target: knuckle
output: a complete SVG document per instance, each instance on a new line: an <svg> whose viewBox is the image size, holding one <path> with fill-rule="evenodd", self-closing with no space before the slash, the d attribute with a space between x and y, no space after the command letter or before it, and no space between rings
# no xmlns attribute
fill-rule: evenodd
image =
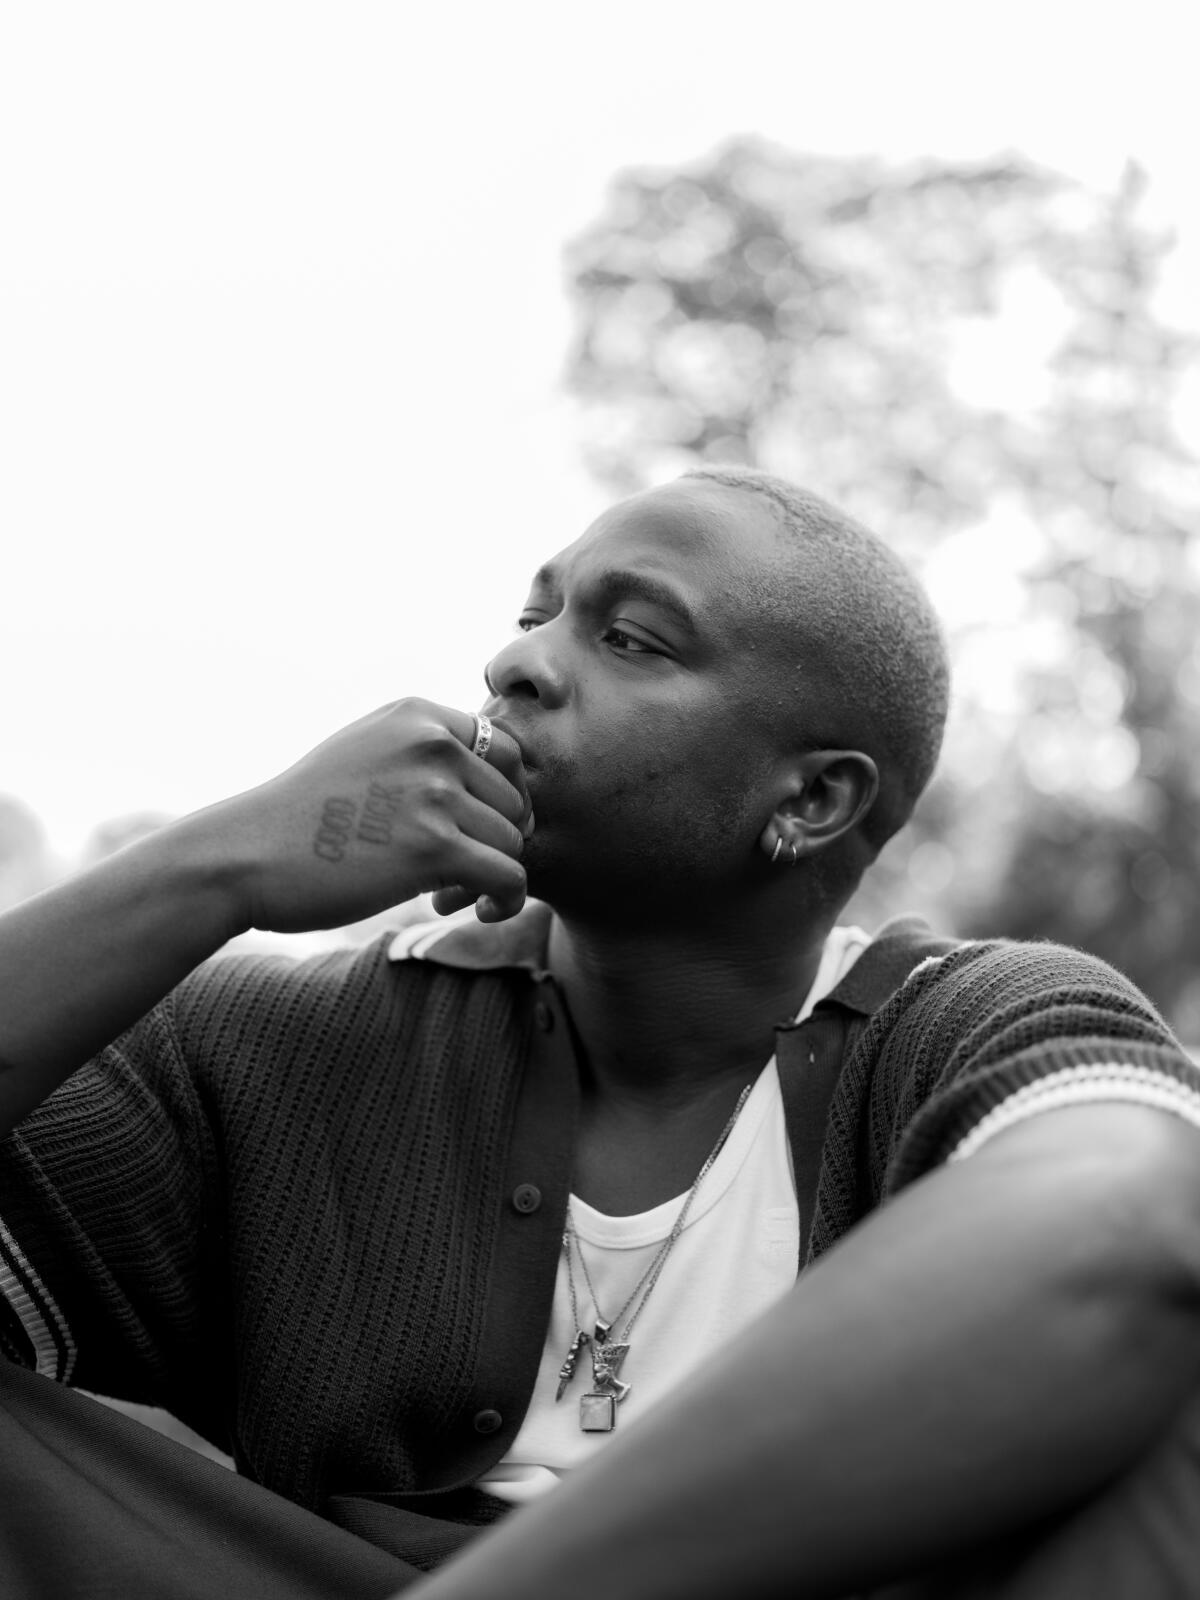
<svg viewBox="0 0 1200 1600"><path fill-rule="evenodd" d="M394 716L405 725L406 741L411 748L432 753L443 752L455 748L462 749L461 744L446 725L444 708L425 698L414 696L407 696L392 703L391 710Z"/></svg>
<svg viewBox="0 0 1200 1600"><path fill-rule="evenodd" d="M443 849L454 843L459 835L459 829L449 813L443 809L437 811L427 820L426 831L433 844L439 849Z"/></svg>
<svg viewBox="0 0 1200 1600"><path fill-rule="evenodd" d="M436 763L443 764L456 759L464 753L464 747L461 743L445 725L437 721L430 720L422 726L419 737L419 749L426 758Z"/></svg>
<svg viewBox="0 0 1200 1600"><path fill-rule="evenodd" d="M439 775L429 776L423 787L423 799L426 805L440 815L445 816L458 792L458 786L449 779Z"/></svg>
<svg viewBox="0 0 1200 1600"><path fill-rule="evenodd" d="M399 715L412 718L423 718L429 715L433 708L432 703L423 697L408 695L399 698L390 704L393 712Z"/></svg>

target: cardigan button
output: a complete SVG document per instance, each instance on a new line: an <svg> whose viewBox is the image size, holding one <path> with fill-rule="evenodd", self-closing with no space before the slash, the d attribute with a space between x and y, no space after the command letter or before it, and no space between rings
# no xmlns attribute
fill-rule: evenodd
<svg viewBox="0 0 1200 1600"><path fill-rule="evenodd" d="M554 1026L554 1013L550 1006L543 1001L538 1001L535 1006L534 1013L536 1024L543 1032L550 1032Z"/></svg>
<svg viewBox="0 0 1200 1600"><path fill-rule="evenodd" d="M491 1435L501 1428L503 1419L500 1412L493 1408L485 1408L476 1413L473 1420L474 1431L482 1435Z"/></svg>
<svg viewBox="0 0 1200 1600"><path fill-rule="evenodd" d="M542 1195L540 1190L536 1185L529 1183L522 1183L516 1187L511 1196L511 1204L518 1213L528 1215L538 1210L542 1202Z"/></svg>

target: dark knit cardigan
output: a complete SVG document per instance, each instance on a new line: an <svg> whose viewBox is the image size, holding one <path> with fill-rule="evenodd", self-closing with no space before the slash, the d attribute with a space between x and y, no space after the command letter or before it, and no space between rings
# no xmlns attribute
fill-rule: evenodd
<svg viewBox="0 0 1200 1600"><path fill-rule="evenodd" d="M199 970L118 1042L75 1075L0 1148L0 1253L39 1341L7 1325L8 1350L73 1385L163 1406L235 1455L241 1471L304 1505L328 1510L330 1495L391 1491L425 1496L470 1483L505 1454L527 1409L549 1317L570 1180L579 1077L573 1032L555 983L541 967L548 917L537 905L507 926L454 928L426 960L388 961L387 942L299 962L277 957L220 957ZM777 1030L777 1054L800 1202L803 1266L894 1191L936 1166L993 1107L1047 1075L1110 1063L1200 1102L1198 1075L1147 1002L1120 976L1094 959L1057 946L940 942L909 918L886 929L806 1023Z"/></svg>

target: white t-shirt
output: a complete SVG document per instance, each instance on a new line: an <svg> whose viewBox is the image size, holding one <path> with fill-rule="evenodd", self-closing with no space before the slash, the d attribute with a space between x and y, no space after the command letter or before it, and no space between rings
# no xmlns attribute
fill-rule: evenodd
<svg viewBox="0 0 1200 1600"><path fill-rule="evenodd" d="M796 1281L800 1223L778 1076L774 1056L759 1075L724 1146L696 1193L687 1221L635 1323L619 1378L632 1387L617 1409L617 1427L687 1381L698 1366L780 1299ZM478 1482L492 1494L513 1502L530 1500L553 1486L564 1472L590 1458L611 1435L580 1430L579 1399L593 1387L590 1351L583 1348L562 1401L555 1401L560 1368L575 1333L565 1258L560 1256L551 1320L531 1403L509 1454ZM686 1196L682 1194L649 1211L625 1217L607 1216L573 1195L570 1204L575 1228L599 1302L618 1339L629 1315L616 1316L674 1224ZM814 983L795 1020L800 1021L838 983L870 940L861 929L846 926L830 933ZM573 1263L580 1322L589 1333L597 1315L576 1254Z"/></svg>

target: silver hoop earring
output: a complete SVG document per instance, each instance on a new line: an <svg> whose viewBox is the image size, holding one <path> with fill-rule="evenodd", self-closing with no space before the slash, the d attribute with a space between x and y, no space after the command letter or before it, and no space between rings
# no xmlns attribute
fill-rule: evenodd
<svg viewBox="0 0 1200 1600"><path fill-rule="evenodd" d="M791 864L793 867L798 864L799 856L794 842L789 841L788 847L791 855Z"/></svg>
<svg viewBox="0 0 1200 1600"><path fill-rule="evenodd" d="M773 850L770 859L772 865L776 864L784 843L782 836L778 836Z"/></svg>

